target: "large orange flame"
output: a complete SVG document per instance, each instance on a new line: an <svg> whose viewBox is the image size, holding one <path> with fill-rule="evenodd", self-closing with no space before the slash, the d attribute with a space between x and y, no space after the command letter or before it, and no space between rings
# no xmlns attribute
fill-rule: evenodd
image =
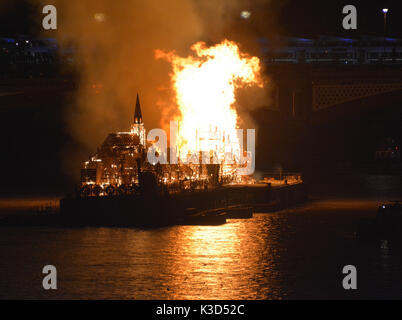
<svg viewBox="0 0 402 320"><path fill-rule="evenodd" d="M236 99L235 93L237 88L255 85L262 88L263 84L260 73L260 59L240 52L238 45L234 41L225 40L218 44L208 48L204 42L196 42L191 48L195 54L187 57L181 57L172 52L167 53L158 50L154 53L157 59L165 59L171 63L173 71L171 75L172 86L175 92L176 101L180 114L177 120L179 125L177 141L179 149L179 157L183 160L202 151L212 153L219 159L223 159L228 152L236 156L240 156L240 145L236 130L238 126L238 115L235 107Z"/></svg>

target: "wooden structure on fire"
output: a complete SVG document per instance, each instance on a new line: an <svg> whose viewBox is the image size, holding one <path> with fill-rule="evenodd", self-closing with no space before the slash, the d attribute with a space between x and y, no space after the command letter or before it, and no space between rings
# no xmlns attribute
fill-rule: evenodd
<svg viewBox="0 0 402 320"><path fill-rule="evenodd" d="M206 188L230 182L231 177L222 176L222 166L218 164L199 164L190 163L186 164L180 162L180 158L177 164L150 164L147 159L147 151L151 144L147 143L145 130L138 93L136 103L133 120L130 131L110 133L95 154L82 164L81 173L81 185L78 192L79 197L122 195L138 194L142 190L154 191L155 187L162 192L176 193L185 190L208 189Z"/></svg>

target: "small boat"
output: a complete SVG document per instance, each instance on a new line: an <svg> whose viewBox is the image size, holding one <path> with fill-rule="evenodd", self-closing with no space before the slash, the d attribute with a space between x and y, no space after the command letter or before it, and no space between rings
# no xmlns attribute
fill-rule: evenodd
<svg viewBox="0 0 402 320"><path fill-rule="evenodd" d="M402 206L399 201L394 201L389 204L384 204L379 207L375 222L377 228L379 233L384 237L401 237L402 225Z"/></svg>
<svg viewBox="0 0 402 320"><path fill-rule="evenodd" d="M379 206L376 217L374 221L366 222L361 224L358 233L359 238L364 239L379 239L383 240L396 239L402 239L402 206L400 201L392 201L389 203L385 203Z"/></svg>
<svg viewBox="0 0 402 320"><path fill-rule="evenodd" d="M384 226L397 223L398 224L402 223L402 206L399 201L394 201L389 204L384 204L380 206L379 205L378 212L376 218L376 223L377 223Z"/></svg>

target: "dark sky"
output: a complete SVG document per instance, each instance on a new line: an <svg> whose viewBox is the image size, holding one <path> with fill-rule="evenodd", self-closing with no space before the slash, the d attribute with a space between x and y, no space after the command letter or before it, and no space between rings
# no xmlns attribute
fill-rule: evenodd
<svg viewBox="0 0 402 320"><path fill-rule="evenodd" d="M27 33L32 30L33 32L36 28L35 23L35 17L40 17L40 10L36 16L37 8L33 7L32 5L28 5L28 1L18 0L0 0L0 33L4 35L8 35L22 33Z"/></svg>
<svg viewBox="0 0 402 320"><path fill-rule="evenodd" d="M248 3L249 8L257 14L252 15L252 19L259 19L258 24L264 26L264 19L268 20L263 12L269 12L275 16L274 19L280 33L292 35L307 35L330 34L336 35L355 34L382 34L383 26L383 15L381 10L384 6L390 9L387 20L387 30L390 35L402 35L402 0L379 0L375 1L363 0L354 0L350 1L338 0L283 0L282 2L275 0L261 4L261 0L259 6L254 5L255 1L251 0ZM0 34L28 33L36 33L39 28L41 20L40 8L29 5L29 1L23 0L1 0L0 7ZM352 4L357 7L358 19L358 29L355 31L345 31L342 27L342 11L343 5ZM280 6L276 3L283 3Z"/></svg>
<svg viewBox="0 0 402 320"><path fill-rule="evenodd" d="M402 0L379 0L375 1L365 0L320 0L289 0L278 17L279 21L283 22L284 31L293 34L298 34L302 33L311 34L359 34L383 34L383 19L382 7L390 8L387 17L387 29L389 34L402 35ZM351 4L357 8L357 31L347 31L342 28L342 20L345 15L342 12L342 7Z"/></svg>

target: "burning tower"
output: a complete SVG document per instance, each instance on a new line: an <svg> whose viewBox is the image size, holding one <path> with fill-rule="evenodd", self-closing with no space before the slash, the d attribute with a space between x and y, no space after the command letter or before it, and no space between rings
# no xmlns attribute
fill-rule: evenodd
<svg viewBox="0 0 402 320"><path fill-rule="evenodd" d="M133 123L129 132L118 132L109 134L95 155L91 156L88 160L84 162L81 171L81 183L82 187L80 193L83 196L122 193L126 193L138 184L140 168L145 159L146 151L146 140L145 135L146 133L142 117L138 93L137 95Z"/></svg>
<svg viewBox="0 0 402 320"><path fill-rule="evenodd" d="M141 145L145 146L146 142L145 131L144 125L142 117L141 108L139 100L139 96L137 92L137 94L136 103L134 115L134 119L133 123L131 127L131 132L139 137Z"/></svg>
<svg viewBox="0 0 402 320"><path fill-rule="evenodd" d="M167 53L157 50L155 58L164 58L172 64L171 80L175 93L178 110L178 128L175 139L176 144L170 147L177 151L178 159L166 161L147 161L147 151L158 153L167 151L147 142L138 93L137 96L133 122L129 132L110 133L95 155L85 162L81 172L81 196L128 194L147 189L153 184L155 189L172 192L207 188L211 186L241 182L247 179L238 171L252 162L252 152L243 152L242 141L243 137L239 135L239 120L235 105L237 88L252 86L264 86L260 74L260 62L258 58L242 53L236 43L226 40L212 47L207 47L205 43L200 42L193 45L194 56L180 57L173 52Z"/></svg>

